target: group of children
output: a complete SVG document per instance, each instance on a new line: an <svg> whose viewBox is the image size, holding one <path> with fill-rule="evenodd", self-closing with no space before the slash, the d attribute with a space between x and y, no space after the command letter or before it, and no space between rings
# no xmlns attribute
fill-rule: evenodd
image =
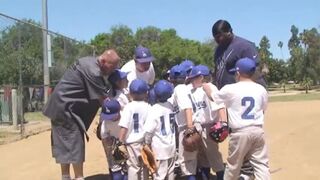
<svg viewBox="0 0 320 180"><path fill-rule="evenodd" d="M168 73L168 79L156 82L152 89L145 81L138 79L133 80L128 87L127 73L117 70L109 76L109 81L113 87L113 98L105 100L102 107L100 119L102 123L101 133L102 143L106 153L110 174L114 180L133 179L149 179L148 170L141 161L140 154L143 146L148 145L154 152L157 162L157 171L152 175L153 179L160 180L166 179L171 180L175 179L174 169L178 166L181 171L181 175L188 180L209 179L211 168L216 174L217 180L229 180L238 179L243 160L249 160L254 169L255 179L269 179L268 159L262 126L263 122L263 117L267 102L267 93L265 89L250 79L255 69L256 65L254 61L246 58L238 61L234 69L230 70L239 82L225 86L220 91L212 83L212 74L208 67L203 65L194 65L192 61L186 60L172 67ZM227 121L230 128L229 154L225 168L217 143L209 138L210 128L215 121ZM201 141L198 146L191 150L185 149L182 140L186 133L191 130L195 131L201 135ZM128 160L124 161L116 161L112 156L112 149L119 144L124 144L128 152Z"/></svg>

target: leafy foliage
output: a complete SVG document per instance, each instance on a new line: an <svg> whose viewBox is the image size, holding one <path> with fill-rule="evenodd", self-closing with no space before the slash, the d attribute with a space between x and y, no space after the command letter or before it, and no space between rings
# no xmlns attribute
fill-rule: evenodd
<svg viewBox="0 0 320 180"><path fill-rule="evenodd" d="M57 82L61 77L68 66L74 62L77 58L89 55L100 55L105 49L112 48L116 49L122 60L122 65L133 58L135 47L140 44L149 48L156 59L154 64L158 80L169 68L185 59L193 60L197 64L204 64L213 69L213 54L216 44L213 39L208 40L204 42L181 38L177 33L175 29L161 29L151 26L139 28L134 32L128 27L124 25L118 25L112 27L109 32L103 32L94 36L88 45L86 42L80 42L60 36L52 35L51 37L53 66L50 69L50 78L52 82ZM261 64L269 70L266 76L268 83L281 83L285 87L286 81L294 81L309 89L312 85L320 83L320 34L316 28L306 29L300 32L298 28L293 25L290 30L291 36L287 44L290 54L289 60L281 59L275 59L270 51L270 42L267 36L262 36L258 49L261 60ZM43 84L43 63L42 40L42 30L23 23L16 23L0 30L0 85L6 84L17 85L19 81L19 73L21 72L23 84ZM280 40L277 45L282 50L285 43ZM40 24L30 20L26 21L30 23L39 25Z"/></svg>

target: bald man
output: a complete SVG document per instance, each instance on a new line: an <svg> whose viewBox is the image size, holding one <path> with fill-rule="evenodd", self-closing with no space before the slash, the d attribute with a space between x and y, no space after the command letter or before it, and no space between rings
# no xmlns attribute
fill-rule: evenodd
<svg viewBox="0 0 320 180"><path fill-rule="evenodd" d="M84 136L88 141L88 136L86 132L89 128L98 110L103 99L107 97L107 93L110 88L108 80L107 82L108 75L112 73L119 65L120 59L116 51L111 49L106 51L98 57L84 57L79 59L69 68L68 68L59 82L56 86L44 109L43 114L50 118L52 127L51 131L52 133L51 138L52 154L57 163L61 165L61 174L63 180L67 180L74 179L70 177L70 164L72 164L75 176L75 179L80 180L84 179L83 174L83 164L85 160L85 145Z"/></svg>

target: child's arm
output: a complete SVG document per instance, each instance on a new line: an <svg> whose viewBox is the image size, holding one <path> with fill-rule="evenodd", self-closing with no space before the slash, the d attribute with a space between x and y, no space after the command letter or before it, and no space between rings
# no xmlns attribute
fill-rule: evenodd
<svg viewBox="0 0 320 180"><path fill-rule="evenodd" d="M193 123L192 118L193 113L191 108L186 108L188 109L184 109L184 110L186 117L186 123L188 128L193 128L194 127Z"/></svg>
<svg viewBox="0 0 320 180"><path fill-rule="evenodd" d="M227 121L227 117L226 108L222 108L218 110L218 113L220 121L228 122Z"/></svg>
<svg viewBox="0 0 320 180"><path fill-rule="evenodd" d="M154 135L155 131L157 127L158 126L157 121L154 115L155 113L156 115L156 109L155 109L151 107L152 108L147 111L149 112L145 123L143 129L144 127L145 133L144 142L151 147L152 139Z"/></svg>
<svg viewBox="0 0 320 180"><path fill-rule="evenodd" d="M145 144L151 147L151 145L152 141L153 133L147 132L145 134Z"/></svg>
<svg viewBox="0 0 320 180"><path fill-rule="evenodd" d="M212 97L212 93L213 93L209 83L204 83L202 87L203 87L203 89L207 96L211 101L214 101Z"/></svg>
<svg viewBox="0 0 320 180"><path fill-rule="evenodd" d="M123 142L124 144L125 140L128 130L127 128L121 127L119 134L119 140L122 144Z"/></svg>

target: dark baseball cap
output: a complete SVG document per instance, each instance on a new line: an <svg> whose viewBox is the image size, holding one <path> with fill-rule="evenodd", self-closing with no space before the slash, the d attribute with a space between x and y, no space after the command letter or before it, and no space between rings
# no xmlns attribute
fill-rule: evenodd
<svg viewBox="0 0 320 180"><path fill-rule="evenodd" d="M196 65L198 66L194 66L191 70L188 76L186 77L189 79L191 79L201 75L204 75L202 70L201 67L202 66Z"/></svg>
<svg viewBox="0 0 320 180"><path fill-rule="evenodd" d="M140 45L135 49L135 60L139 62L140 63L152 62L155 58L152 55L149 49L144 47Z"/></svg>
<svg viewBox="0 0 320 180"><path fill-rule="evenodd" d="M195 66L193 62L193 61L186 59L180 63L180 66L181 70L186 71L188 73L189 73L191 69Z"/></svg>
<svg viewBox="0 0 320 180"><path fill-rule="evenodd" d="M130 93L137 94L142 94L147 92L149 88L148 84L143 80L140 79L136 79L132 81L129 87L129 89Z"/></svg>
<svg viewBox="0 0 320 180"><path fill-rule="evenodd" d="M169 75L170 79L185 78L187 74L186 71L183 70L181 66L182 65L175 65L170 69L170 73Z"/></svg>
<svg viewBox="0 0 320 180"><path fill-rule="evenodd" d="M173 92L173 85L169 82L165 80L161 80L157 82L154 87L154 91L157 98L160 102L164 102L165 101L169 98L170 98Z"/></svg>
<svg viewBox="0 0 320 180"><path fill-rule="evenodd" d="M113 73L109 75L108 79L110 82L114 82L113 83L126 78L128 73L129 72L124 72L119 69L116 69Z"/></svg>
<svg viewBox="0 0 320 180"><path fill-rule="evenodd" d="M110 99L108 98L104 100L102 105L100 117L101 120L113 120L118 116L121 109L120 103L116 100L114 99Z"/></svg>
<svg viewBox="0 0 320 180"><path fill-rule="evenodd" d="M236 63L234 68L230 69L229 72L232 73L238 72L243 74L247 74L250 75L255 72L256 68L256 62L252 59L246 57L246 58L239 59Z"/></svg>
<svg viewBox="0 0 320 180"><path fill-rule="evenodd" d="M199 66L198 64L198 68L200 69L202 75L206 76L210 75L210 70L208 66L200 64Z"/></svg>

